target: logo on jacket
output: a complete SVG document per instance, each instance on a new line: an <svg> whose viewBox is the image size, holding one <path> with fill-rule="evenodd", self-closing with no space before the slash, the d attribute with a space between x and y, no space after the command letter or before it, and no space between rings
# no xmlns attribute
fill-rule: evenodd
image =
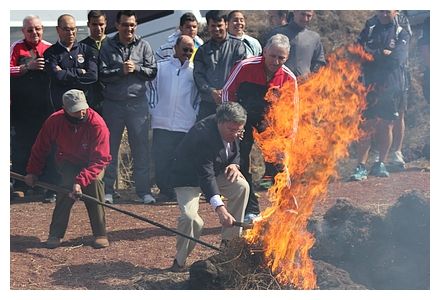
<svg viewBox="0 0 440 300"><path fill-rule="evenodd" d="M78 63L82 64L82 62L83 64L85 60L82 54L78 54L77 59Z"/></svg>
<svg viewBox="0 0 440 300"><path fill-rule="evenodd" d="M87 150L88 148L88 144L87 143L83 143L82 145L81 143L81 146L83 150Z"/></svg>
<svg viewBox="0 0 440 300"><path fill-rule="evenodd" d="M396 45L396 43L395 39L391 39L389 44L389 48L392 49L394 49Z"/></svg>

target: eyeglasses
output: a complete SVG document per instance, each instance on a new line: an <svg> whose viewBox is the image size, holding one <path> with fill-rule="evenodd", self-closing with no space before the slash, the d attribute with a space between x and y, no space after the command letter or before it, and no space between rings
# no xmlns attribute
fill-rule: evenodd
<svg viewBox="0 0 440 300"><path fill-rule="evenodd" d="M119 24L123 27L135 27L138 25L135 23L121 23Z"/></svg>
<svg viewBox="0 0 440 300"><path fill-rule="evenodd" d="M192 48L184 48L181 50L185 53L193 53L194 51L194 49Z"/></svg>
<svg viewBox="0 0 440 300"><path fill-rule="evenodd" d="M59 27L60 29L66 32L75 32L77 29L77 27L70 28L68 27Z"/></svg>
<svg viewBox="0 0 440 300"><path fill-rule="evenodd" d="M31 27L33 28L28 28L26 31L26 32L31 33L35 32L34 31L38 32L43 30L43 28L41 27Z"/></svg>
<svg viewBox="0 0 440 300"><path fill-rule="evenodd" d="M239 135L243 135L243 134L245 131L245 129L238 129L227 127L228 131L232 134L239 136Z"/></svg>

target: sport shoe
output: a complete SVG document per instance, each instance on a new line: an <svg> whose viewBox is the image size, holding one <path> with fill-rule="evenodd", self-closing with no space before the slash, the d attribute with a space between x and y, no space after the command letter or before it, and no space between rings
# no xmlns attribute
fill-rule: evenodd
<svg viewBox="0 0 440 300"><path fill-rule="evenodd" d="M173 263L169 270L172 272L180 273L182 272L186 272L187 270L187 268L185 264L182 266L179 265L176 259L174 259Z"/></svg>
<svg viewBox="0 0 440 300"><path fill-rule="evenodd" d="M51 191L47 191L45 194L45 198L41 201L44 203L55 203L56 201L57 196L56 193L55 193Z"/></svg>
<svg viewBox="0 0 440 300"><path fill-rule="evenodd" d="M97 236L94 241L92 245L95 249L105 248L109 246L109 242L106 236Z"/></svg>
<svg viewBox="0 0 440 300"><path fill-rule="evenodd" d="M356 168L353 174L351 175L350 180L355 181L362 181L367 179L367 177L368 173L366 168L365 165L361 164L359 164Z"/></svg>
<svg viewBox="0 0 440 300"><path fill-rule="evenodd" d="M145 204L152 204L156 203L156 201L154 197L150 194L147 194L142 197L142 202Z"/></svg>
<svg viewBox="0 0 440 300"><path fill-rule="evenodd" d="M396 152L392 152L391 155L389 162L391 164L397 166L403 167L405 166L405 162L402 154L401 151L394 151Z"/></svg>
<svg viewBox="0 0 440 300"><path fill-rule="evenodd" d="M375 163L374 163L370 171L370 174L374 176L381 177L389 177L389 173L386 168L384 163L382 162L377 162Z"/></svg>
<svg viewBox="0 0 440 300"><path fill-rule="evenodd" d="M47 239L46 244L47 248L51 249L55 249L55 248L59 247L62 241L62 239L57 237L51 236L49 236L48 241Z"/></svg>
<svg viewBox="0 0 440 300"><path fill-rule="evenodd" d="M114 203L113 199L113 195L111 194L105 194L104 199L106 204L107 203L112 204Z"/></svg>

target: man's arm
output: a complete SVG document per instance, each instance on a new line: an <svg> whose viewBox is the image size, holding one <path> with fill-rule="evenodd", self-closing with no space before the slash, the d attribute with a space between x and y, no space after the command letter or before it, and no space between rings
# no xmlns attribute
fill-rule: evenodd
<svg viewBox="0 0 440 300"><path fill-rule="evenodd" d="M75 179L75 183L79 184L81 187L85 187L89 185L91 181L95 180L105 167L110 163L111 159L109 143L109 132L104 123L102 125L91 128L94 132L91 132L90 139L91 144L90 147L89 162L88 166L82 169Z"/></svg>

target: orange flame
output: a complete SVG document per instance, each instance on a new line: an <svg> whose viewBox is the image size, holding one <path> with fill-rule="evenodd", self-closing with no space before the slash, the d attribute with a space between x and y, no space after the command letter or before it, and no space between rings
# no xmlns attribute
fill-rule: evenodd
<svg viewBox="0 0 440 300"><path fill-rule="evenodd" d="M284 284L290 284L300 289L310 289L317 288L313 264L308 254L315 241L313 235L307 231L307 222L313 211L315 201L324 197L330 177L336 175L337 160L348 155L348 145L360 136L359 126L362 111L365 107L366 89L359 80L361 74L360 65L362 61L372 59L358 46L350 46L336 50L327 59L328 64L299 87L294 84L286 84L279 90L270 90L265 98L272 105L264 118L268 126L262 133L254 132L255 139L261 148L266 161L274 163L283 163L284 170L276 175L274 185L269 189L268 193L271 204L261 215L262 219L254 224L254 228L246 233L245 237L249 243L261 243L267 264L276 275L277 280Z"/></svg>

